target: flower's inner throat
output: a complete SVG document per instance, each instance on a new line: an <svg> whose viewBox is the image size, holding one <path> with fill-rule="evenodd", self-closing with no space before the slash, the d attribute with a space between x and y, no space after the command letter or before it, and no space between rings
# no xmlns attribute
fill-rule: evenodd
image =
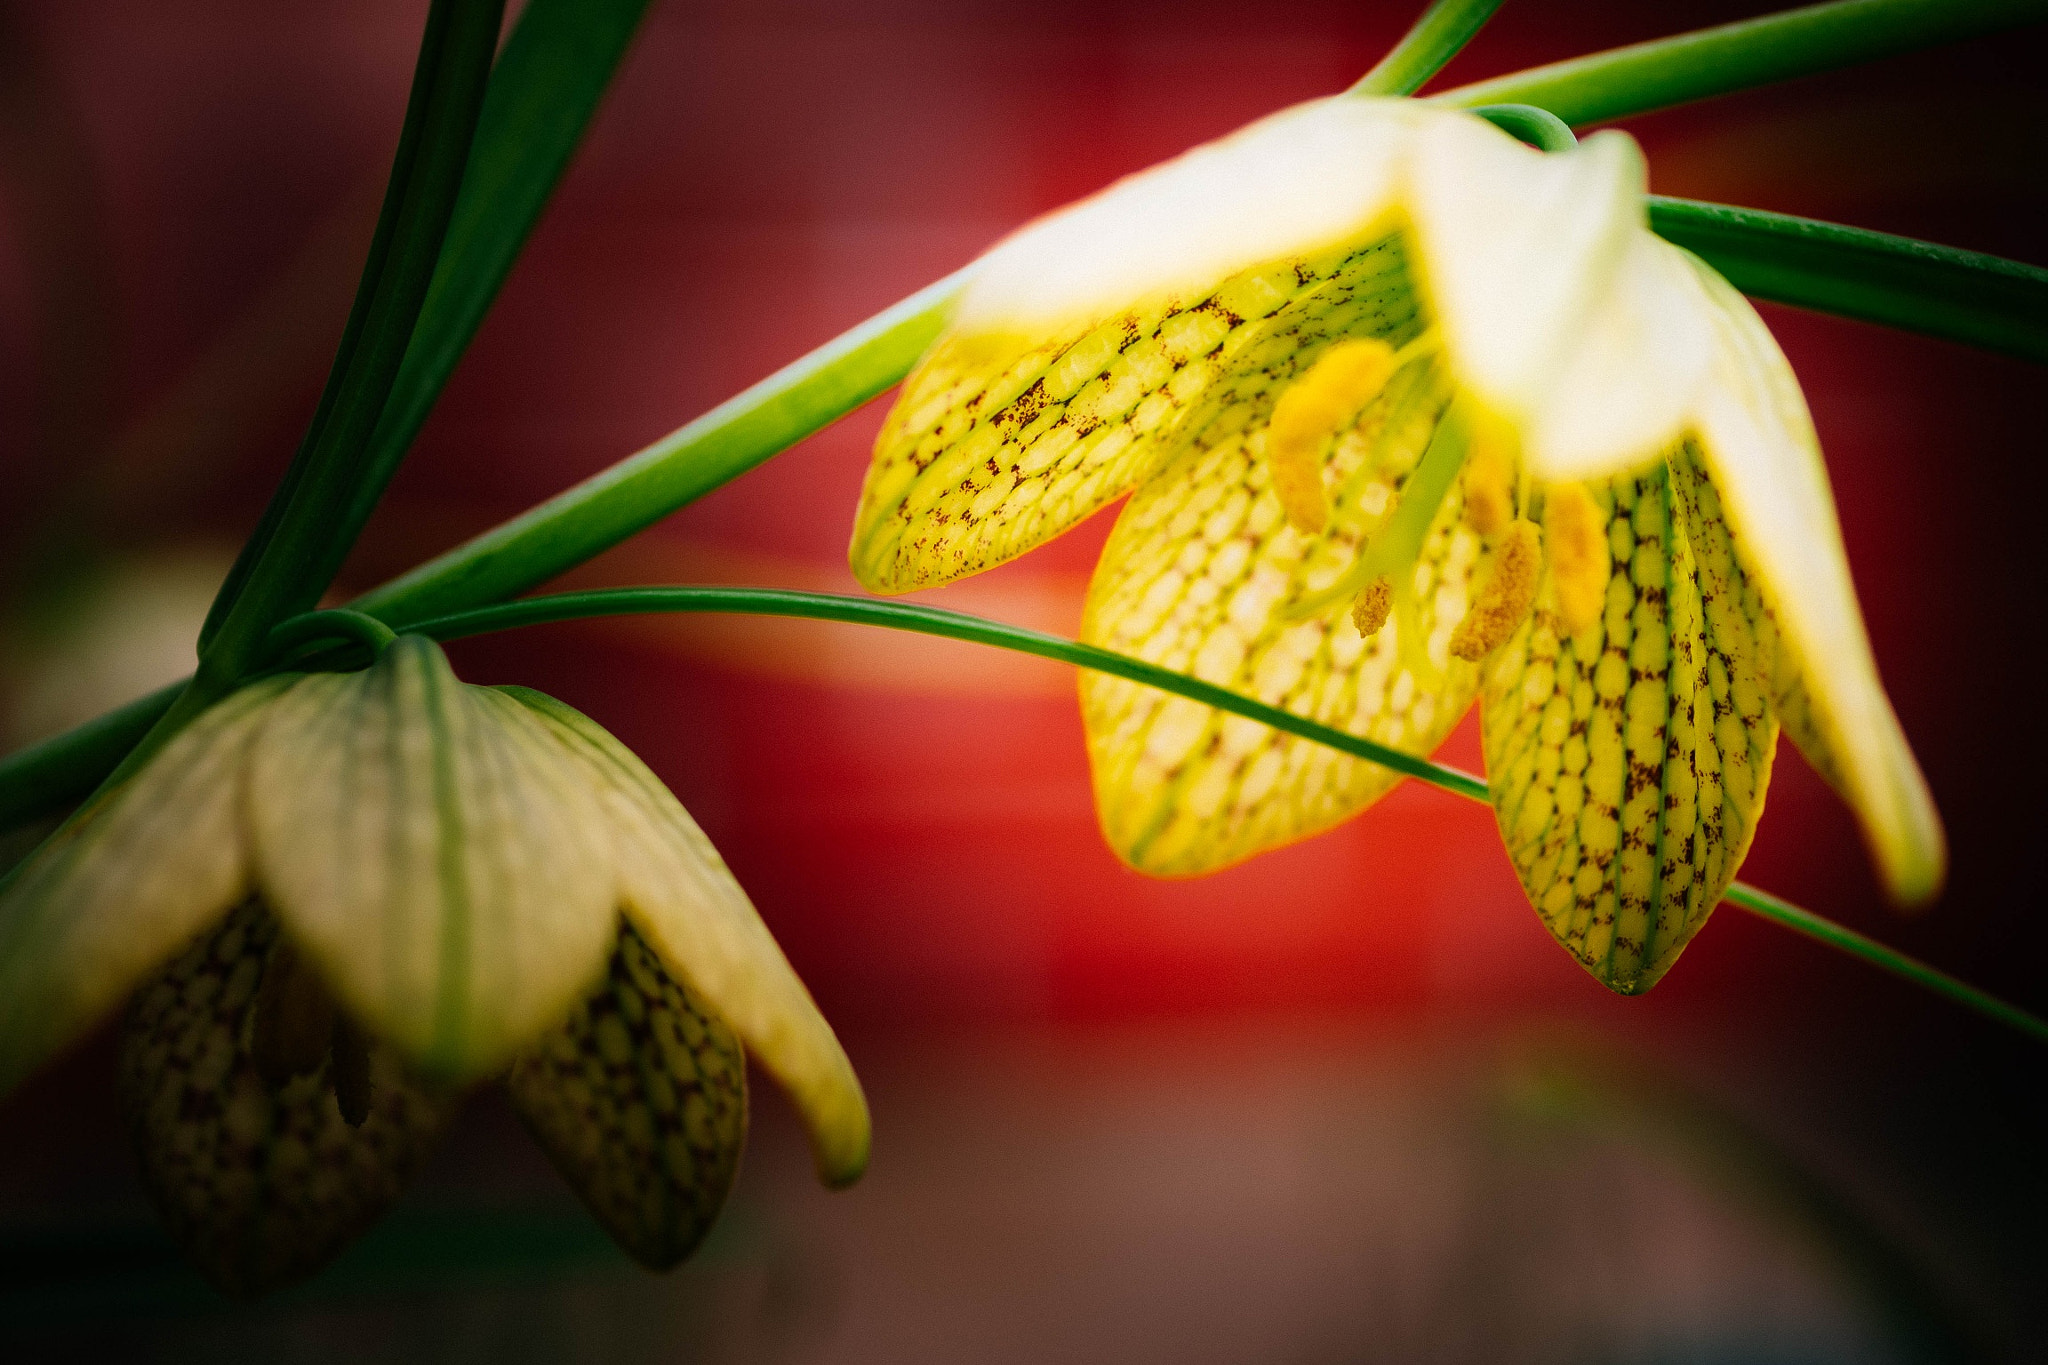
<svg viewBox="0 0 2048 1365"><path fill-rule="evenodd" d="M250 1054L261 1077L274 1089L327 1066L326 1081L334 1094L340 1114L352 1127L360 1127L369 1114L372 1100L368 1040L338 1008L314 969L282 936L271 948L250 1016Z"/></svg>
<svg viewBox="0 0 2048 1365"><path fill-rule="evenodd" d="M1346 601L1360 636L1374 637L1392 613L1396 588L1413 570L1426 539L1456 480L1461 486L1463 519L1490 551L1470 609L1449 640L1451 655L1476 662L1510 638L1533 609L1547 567L1561 627L1574 636L1598 620L1610 571L1605 518L1584 486L1573 482L1534 491L1521 469L1515 434L1508 424L1455 397L1440 417L1425 451L1402 485L1396 503L1364 544L1354 563L1333 583L1283 608L1286 618L1303 621ZM1330 527L1331 503L1323 477L1333 451L1406 364L1429 362L1440 348L1438 333L1430 328L1398 350L1379 339L1349 339L1332 344L1275 402L1265 442L1271 485L1289 524L1303 536L1322 536ZM1528 515L1537 501L1543 502L1544 531Z"/></svg>

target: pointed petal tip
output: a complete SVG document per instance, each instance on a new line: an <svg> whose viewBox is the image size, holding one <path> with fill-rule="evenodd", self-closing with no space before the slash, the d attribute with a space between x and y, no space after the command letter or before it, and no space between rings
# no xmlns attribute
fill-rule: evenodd
<svg viewBox="0 0 2048 1365"><path fill-rule="evenodd" d="M1877 800L1853 800L1870 854L1878 870L1887 901L1898 911L1910 913L1928 910L1942 895L1948 870L1948 849L1945 829L1926 782L1901 732L1897 737L1886 782Z"/></svg>
<svg viewBox="0 0 2048 1365"><path fill-rule="evenodd" d="M870 1159L872 1135L870 1114L857 1082L853 1082L849 1103L841 1112L831 1116L810 1115L814 1159L819 1179L827 1187L835 1190L849 1188L863 1177Z"/></svg>

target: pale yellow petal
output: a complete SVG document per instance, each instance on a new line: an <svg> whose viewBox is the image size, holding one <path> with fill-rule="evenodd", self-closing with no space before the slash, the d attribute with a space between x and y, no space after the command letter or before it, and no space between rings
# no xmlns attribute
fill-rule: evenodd
<svg viewBox="0 0 2048 1365"><path fill-rule="evenodd" d="M369 1048L369 1103L357 1123L345 1120L336 1102L330 1062L276 1083L266 1080L249 1046L258 985L279 936L274 916L252 899L138 990L121 1041L118 1089L136 1141L140 1174L173 1237L213 1283L233 1295L259 1294L303 1278L324 1264L389 1208L424 1162L457 1107L453 1099L409 1075L388 1046Z"/></svg>
<svg viewBox="0 0 2048 1365"><path fill-rule="evenodd" d="M1579 480L1635 471L1683 435L1709 371L1713 343L1683 256L1646 230L1636 229L1584 317L1556 340L1557 369L1532 416L1523 447L1531 475L1539 481Z"/></svg>
<svg viewBox="0 0 2048 1365"><path fill-rule="evenodd" d="M247 748L268 704L295 682L282 676L244 688L200 715L130 780L60 831L13 875L0 895L0 1094L116 1006L144 975L241 900L249 883L249 863L240 815L239 793Z"/></svg>
<svg viewBox="0 0 2048 1365"><path fill-rule="evenodd" d="M1455 379L1472 398L1522 431L1526 442L1546 411L1555 386L1643 228L1643 166L1640 152L1626 134L1598 133L1567 153L1539 153L1475 116L1431 120L1415 135L1409 197L1418 273Z"/></svg>
<svg viewBox="0 0 2048 1365"><path fill-rule="evenodd" d="M1744 562L1774 616L1784 657L1776 671L1782 706L1797 726L1789 732L1836 783L1857 816L1889 895L1902 904L1922 904L1938 894L1946 870L1946 845L1939 815L1877 674L1852 582L1818 441L1795 377L1776 343L1747 301L1710 268L1690 258L1718 346L1711 382L1700 400L1697 424L1705 462Z"/></svg>
<svg viewBox="0 0 2048 1365"><path fill-rule="evenodd" d="M598 725L556 700L525 689L507 689L584 756L593 779L601 786L619 847L622 908L668 969L700 993L791 1096L807 1125L820 1176L832 1185L850 1183L866 1168L871 1125L864 1096L843 1048L715 848L662 782L633 754Z"/></svg>
<svg viewBox="0 0 2048 1365"><path fill-rule="evenodd" d="M1084 619L1083 639L1203 679L1411 753L1429 753L1459 720L1477 688L1477 669L1448 655L1448 640L1468 607L1483 545L1461 517L1461 497L1454 488L1435 519L1415 570L1393 585L1391 615L1368 641L1355 629L1348 600L1298 623L1283 616L1285 605L1323 589L1351 568L1366 538L1382 523L1429 440L1446 395L1424 365L1400 374L1331 453L1327 484L1337 491L1328 533L1308 538L1288 524L1270 485L1261 418L1286 375L1314 360L1319 335L1299 332L1274 339L1264 367L1235 381L1241 398L1126 507L1097 570ZM1083 671L1080 684L1099 812L1108 842L1131 866L1158 875L1194 876L1339 823L1391 788L1399 778L1384 768L1139 684ZM1360 320L1339 312L1327 325L1340 333Z"/></svg>
<svg viewBox="0 0 2048 1365"><path fill-rule="evenodd" d="M618 878L603 814L579 762L535 716L500 692L460 684L437 646L421 637L403 637L368 671L310 677L273 706L251 752L248 810L258 887L349 1011L433 1074L463 1081L492 1074L568 1013L602 971L616 921Z"/></svg>
<svg viewBox="0 0 2048 1365"><path fill-rule="evenodd" d="M998 245L979 262L954 321L961 335L1037 336L1057 333L1144 305L1195 301L1234 275L1286 259L1317 255L1391 225L1406 153L1416 127L1434 121L1470 118L1404 100L1337 97L1290 107L1133 176L1030 224Z"/></svg>
<svg viewBox="0 0 2048 1365"><path fill-rule="evenodd" d="M620 1245L650 1269L667 1269L691 1254L718 1215L737 1171L746 1131L745 1063L740 1045L723 1021L689 987L672 977L629 925L620 934L607 979L561 1027L515 1064L505 1080L509 1097L565 1176Z"/></svg>
<svg viewBox="0 0 2048 1365"><path fill-rule="evenodd" d="M1699 522L1706 561L1697 560L1686 534L1686 511L1663 467L1588 490L1607 513L1614 567L1601 620L1575 637L1563 637L1548 584L1529 623L1487 665L1482 715L1488 778L1502 837L1530 900L1554 936L1602 983L1625 994L1646 990L1664 973L1710 914L1745 855L1761 809L1775 729L1759 680L1764 663L1755 628L1761 612L1731 576L1725 531L1709 517Z"/></svg>

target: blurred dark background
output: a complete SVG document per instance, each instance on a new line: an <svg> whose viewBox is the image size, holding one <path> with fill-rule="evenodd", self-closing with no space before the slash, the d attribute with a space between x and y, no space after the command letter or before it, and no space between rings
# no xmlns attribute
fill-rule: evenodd
<svg viewBox="0 0 2048 1365"><path fill-rule="evenodd" d="M1152 882L1120 869L1096 835L1069 672L972 647L819 624L705 619L547 628L462 645L464 677L538 685L589 711L652 762L712 834L847 1041L876 1110L875 1165L852 1193L819 1191L780 1097L757 1085L754 1142L727 1216L697 1262L650 1278L612 1252L494 1097L475 1101L432 1171L378 1232L312 1285L260 1306L227 1305L181 1268L152 1224L124 1145L102 1039L0 1106L0 1357L28 1359L968 1361L1879 1361L2048 1359L2048 1050L1728 907L1650 997L1610 998L1552 944L1522 899L1485 810L1412 785L1338 831L1201 882ZM345 577L363 588L600 469L970 257L1021 220L1276 107L1343 87L1399 35L1418 3L1163 4L657 2L582 153ZM6 0L0 4L0 566L5 578L6 745L30 741L184 671L203 606L289 455L340 332L400 120L424 0ZM2038 367L1849 322L1766 307L1815 408L1879 662L1950 826L1955 869L1944 901L1913 921L1883 910L1846 812L1786 747L1746 878L2048 1013L2041 843L2042 374ZM2048 39L2040 27L1634 120L1657 190L1849 221L2048 263L2048 167L2037 134ZM853 590L842 549L880 405L872 405L576 574L576 582L719 581ZM1436 87L1767 9L1730 3L1511 2ZM928 600L1070 634L1109 512L1049 548ZM1478 766L1470 723L1445 756Z"/></svg>

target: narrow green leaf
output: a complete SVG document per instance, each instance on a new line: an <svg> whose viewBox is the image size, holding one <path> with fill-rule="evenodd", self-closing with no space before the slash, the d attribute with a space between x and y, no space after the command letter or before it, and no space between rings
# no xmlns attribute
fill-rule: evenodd
<svg viewBox="0 0 2048 1365"><path fill-rule="evenodd" d="M370 438L365 466L345 516L335 524L319 576L325 583L339 568L488 310L550 198L643 18L651 0L533 0L520 16L491 72L473 144L438 265L387 403Z"/></svg>
<svg viewBox="0 0 2048 1365"><path fill-rule="evenodd" d="M2048 362L2048 269L1974 252L1864 229L1744 208L1651 195L1649 203L1650 225L1660 236L1699 255L1746 295L1940 337L2038 362Z"/></svg>
<svg viewBox="0 0 2048 1365"><path fill-rule="evenodd" d="M202 690L218 694L234 684L276 621L311 607L327 584L314 578L325 558L324 541L362 472L365 447L397 375L436 264L464 169L501 23L504 0L436 0L429 14L389 187L351 317L314 420L282 483L217 598L201 636Z"/></svg>
<svg viewBox="0 0 2048 1365"><path fill-rule="evenodd" d="M2048 20L2048 4L2041 0L1838 0L1593 54L1461 87L1431 98L1460 108L1516 102L1545 108L1574 126L1598 123Z"/></svg>

